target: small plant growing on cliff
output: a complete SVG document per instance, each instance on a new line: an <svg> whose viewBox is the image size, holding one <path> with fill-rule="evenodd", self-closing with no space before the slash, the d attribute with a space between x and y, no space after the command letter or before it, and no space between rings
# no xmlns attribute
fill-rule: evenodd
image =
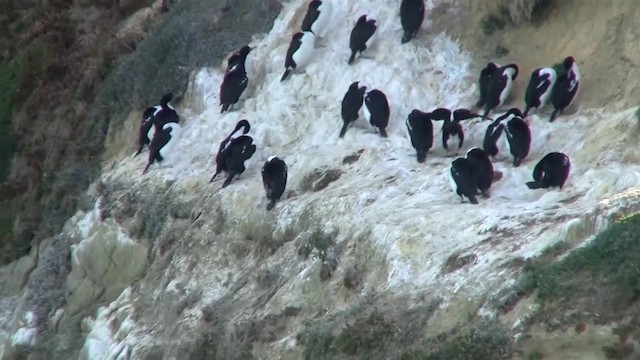
<svg viewBox="0 0 640 360"><path fill-rule="evenodd" d="M491 35L497 31L502 30L506 25L506 21L501 17L497 15L493 14L489 14L483 19L481 24L483 31L485 35Z"/></svg>
<svg viewBox="0 0 640 360"><path fill-rule="evenodd" d="M559 261L554 257L543 257L532 260L526 267L519 286L527 293L535 293L540 306L536 312L530 316L525 324L545 323L551 330L559 330L574 327L578 324L622 322L635 317L637 312L637 302L640 297L640 269L637 265L640 257L640 236L637 231L640 226L640 213L630 216L621 218L599 234L589 243L573 251ZM607 352L625 351L627 342L621 340L620 344L603 350Z"/></svg>
<svg viewBox="0 0 640 360"><path fill-rule="evenodd" d="M525 275L522 281L527 288L538 289L538 298L542 301L564 298L587 283L592 283L594 279L586 274L594 274L603 282L601 290L606 293L608 297L613 296L617 297L619 301L626 302L640 297L640 270L637 266L637 260L640 256L640 235L636 232L640 225L640 215L635 215L622 219L595 237L593 241L587 245L574 251L558 262L533 263L525 269Z"/></svg>
<svg viewBox="0 0 640 360"><path fill-rule="evenodd" d="M490 35L501 30L509 23L516 25L520 24L524 20L540 22L548 15L556 0L503 0L500 2L494 2L498 5L496 11L485 16L481 22L481 26L485 35ZM491 6L496 6L491 3L487 3Z"/></svg>

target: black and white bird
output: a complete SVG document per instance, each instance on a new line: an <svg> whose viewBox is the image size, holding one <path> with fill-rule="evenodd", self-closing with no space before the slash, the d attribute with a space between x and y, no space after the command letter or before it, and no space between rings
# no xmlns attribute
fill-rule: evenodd
<svg viewBox="0 0 640 360"><path fill-rule="evenodd" d="M359 17L354 27L351 32L349 46L351 51L351 55L348 62L351 66L355 60L357 55L361 55L364 51L370 47L374 40L377 27L377 19L371 15L366 14Z"/></svg>
<svg viewBox="0 0 640 360"><path fill-rule="evenodd" d="M500 150L498 144L498 142L502 135L504 130L504 125L501 116L495 120L487 127L483 141L483 149L489 156L494 157L498 154Z"/></svg>
<svg viewBox="0 0 640 360"><path fill-rule="evenodd" d="M173 153L176 144L179 139L182 130L180 124L173 122L168 122L163 125L159 122L157 117L154 117L154 126L156 130L150 143L149 144L149 150L148 161L143 171L143 174L147 172L149 168L154 162L158 162L158 164L162 164L163 161Z"/></svg>
<svg viewBox="0 0 640 360"><path fill-rule="evenodd" d="M476 185L481 195L486 198L490 198L490 190L493 180L494 172L493 165L489 156L484 150L474 147L466 152L465 159L473 165L474 169L474 176L476 183Z"/></svg>
<svg viewBox="0 0 640 360"><path fill-rule="evenodd" d="M174 97L174 93L165 93L160 100L160 105L153 106L148 108L144 111L142 121L139 128L138 141L138 150L134 156L134 157L140 154L145 145L149 145L155 134L156 128L162 129L165 123L179 123L179 116L172 105L170 103ZM155 123L158 126L154 126Z"/></svg>
<svg viewBox="0 0 640 360"><path fill-rule="evenodd" d="M340 132L339 137L343 138L349 126L359 118L359 113L364 101L364 95L366 92L366 86L359 86L359 82L355 80L349 87L341 103L341 114L343 121L343 125Z"/></svg>
<svg viewBox="0 0 640 360"><path fill-rule="evenodd" d="M534 108L537 113L537 110L545 106L548 102L552 93L552 91L557 79L556 69L545 67L536 69L532 72L531 77L526 90L525 97L525 110L522 117L526 118L530 110Z"/></svg>
<svg viewBox="0 0 640 360"><path fill-rule="evenodd" d="M250 129L248 121L243 119L239 121L234 130L228 137L224 139L220 145L218 153L216 156L216 171L210 180L211 183L223 170L228 175L222 186L223 189L230 184L234 177L241 174L246 170L244 162L252 157L256 150L256 146L253 142L253 138L246 134ZM242 135L240 132L242 129Z"/></svg>
<svg viewBox="0 0 640 360"><path fill-rule="evenodd" d="M385 138L388 137L386 129L389 123L390 113L390 109L389 104L385 95L383 92L377 89L373 89L366 94L364 101L364 112L365 116L371 125L379 130L380 136Z"/></svg>
<svg viewBox="0 0 640 360"><path fill-rule="evenodd" d="M407 118L406 123L407 128L413 148L416 150L417 160L420 164L426 161L428 151L430 150L433 144L433 124L431 120L431 113L423 112L414 108Z"/></svg>
<svg viewBox="0 0 640 360"><path fill-rule="evenodd" d="M153 115L156 120L161 127L168 123L179 123L179 116L176 111L170 103L174 98L174 93L167 93L161 97L160 104L160 108L155 111Z"/></svg>
<svg viewBox="0 0 640 360"><path fill-rule="evenodd" d="M317 37L319 38L323 37L331 18L332 8L331 0L313 0L310 1L304 18L301 25L301 30L311 32Z"/></svg>
<svg viewBox="0 0 640 360"><path fill-rule="evenodd" d="M233 53L227 60L227 67L224 74L226 74L236 69L240 63L244 68L246 65L246 56L254 49L246 45Z"/></svg>
<svg viewBox="0 0 640 360"><path fill-rule="evenodd" d="M175 111L175 109L171 102L174 98L175 97L173 93L169 92L163 95L160 100L160 104L152 107L155 109L154 115L160 110L163 108L163 103L168 108ZM145 111L150 109L151 108L147 108Z"/></svg>
<svg viewBox="0 0 640 360"><path fill-rule="evenodd" d="M148 145L153 137L153 131L152 133L153 125L153 114L157 111L156 107L148 107L143 113L142 120L139 128L138 141L138 149L134 156L135 157L141 153L144 147Z"/></svg>
<svg viewBox="0 0 640 360"><path fill-rule="evenodd" d="M490 62L481 70L478 83L479 83L479 99L475 107L479 110L484 108L486 102L486 98L491 81L492 78L496 72L501 66L495 62Z"/></svg>
<svg viewBox="0 0 640 360"><path fill-rule="evenodd" d="M558 72L557 80L552 90L551 99L554 109L550 117L550 122L553 122L556 118L561 113L574 102L579 92L581 83L581 75L577 64L572 56L569 56L564 59L562 66L562 71Z"/></svg>
<svg viewBox="0 0 640 360"><path fill-rule="evenodd" d="M464 197L468 198L471 204L477 204L479 203L476 196L479 192L475 175L475 168L472 162L465 158L460 157L451 162L450 173L450 182L453 190L464 202Z"/></svg>
<svg viewBox="0 0 640 360"><path fill-rule="evenodd" d="M221 113L232 109L234 104L235 104L239 101L240 97L247 87L248 81L245 65L246 58L252 48L245 46L240 49L237 55L230 64L231 68L227 70L220 87L220 99Z"/></svg>
<svg viewBox="0 0 640 360"><path fill-rule="evenodd" d="M268 202L266 208L267 211L271 210L282 196L286 188L287 180L287 173L288 169L286 163L281 159L275 156L270 156L261 169L262 180Z"/></svg>
<svg viewBox="0 0 640 360"><path fill-rule="evenodd" d="M245 119L239 120L234 129L226 138L221 141L216 158L216 162L218 165L218 160L224 149L228 147L231 141L237 138L242 135L246 135L250 130L250 125L249 121Z"/></svg>
<svg viewBox="0 0 640 360"><path fill-rule="evenodd" d="M532 137L530 129L526 122L524 121L522 112L517 108L514 107L497 119L504 125L504 131L506 135L509 151L513 157L513 166L518 167L521 163L529 154Z"/></svg>
<svg viewBox="0 0 640 360"><path fill-rule="evenodd" d="M484 107L485 107L484 115L487 116L492 110L505 104L505 102L512 91L513 83L517 77L519 69L516 64L512 63L495 70L491 76L486 90Z"/></svg>
<svg viewBox="0 0 640 360"><path fill-rule="evenodd" d="M409 42L418 32L423 22L425 14L425 7L424 0L402 0L400 8L400 13L401 25L403 29L403 35L401 41L402 44Z"/></svg>
<svg viewBox="0 0 640 360"><path fill-rule="evenodd" d="M464 131L459 121L477 118L484 118L491 119L473 112L467 109L462 108L452 111L446 108L437 108L431 112L432 116L431 115L432 120L444 121L441 131L442 131L442 144L445 150L449 151L448 143L450 139L458 138L458 150L462 148L464 141Z"/></svg>
<svg viewBox="0 0 640 360"><path fill-rule="evenodd" d="M527 182L526 184L529 189L537 189L542 188L546 189L557 186L561 190L569 176L571 166L569 157L565 154L560 152L551 152L544 156L535 166L533 172L533 181Z"/></svg>
<svg viewBox="0 0 640 360"><path fill-rule="evenodd" d="M285 71L280 81L284 81L288 78L292 71L296 70L299 71L301 70L310 63L314 56L315 48L315 36L313 32L309 31L295 33L293 36L287 51L285 59Z"/></svg>

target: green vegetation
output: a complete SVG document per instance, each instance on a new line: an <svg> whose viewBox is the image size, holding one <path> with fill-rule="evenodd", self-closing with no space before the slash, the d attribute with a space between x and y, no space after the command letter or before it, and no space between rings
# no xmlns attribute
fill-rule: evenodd
<svg viewBox="0 0 640 360"><path fill-rule="evenodd" d="M490 35L502 29L506 26L506 22L503 17L493 14L489 14L483 19L481 24L483 31L485 35Z"/></svg>
<svg viewBox="0 0 640 360"><path fill-rule="evenodd" d="M514 24L518 24L525 20L539 23L541 21L548 15L556 0L502 0L500 8L500 12L509 20Z"/></svg>
<svg viewBox="0 0 640 360"><path fill-rule="evenodd" d="M572 329L577 332L592 324L617 325L612 332L620 338L619 343L605 346L601 349L608 359L622 359L639 358L629 340L638 337L640 286L640 213L618 219L586 245L569 252L570 245L565 242L560 242L546 249L542 254L525 264L521 280L511 292L507 309L520 298L529 294L535 293L540 306L536 312L528 317L524 324L525 328L535 324L545 324L548 331ZM529 354L529 359L539 359L542 354L536 351Z"/></svg>
<svg viewBox="0 0 640 360"><path fill-rule="evenodd" d="M363 356L383 349L387 346L387 342L394 336L394 331L392 326L389 322L385 320L384 313L379 310L375 310L365 318L356 319L353 324L348 324L340 330L338 334L333 336L330 327L320 323L308 323L307 329L299 335L298 339L305 345L304 355L305 359L316 359L325 358L333 354L345 354L355 356Z"/></svg>
<svg viewBox="0 0 640 360"><path fill-rule="evenodd" d="M251 34L269 29L278 10L256 5L256 0L236 0L221 18L220 3L201 0L182 0L171 5L167 13L151 12L136 41L123 44L116 35L126 16L138 9L152 4L151 0L137 2L127 12L117 8L124 2L83 0L74 2L8 2L9 7L16 6L15 12L6 10L7 4L0 4L0 29L4 33L0 43L0 187L8 195L0 205L17 211L15 224L5 213L0 214L0 266L24 255L42 240L58 233L67 219L80 207L86 208L89 202L84 192L100 173L105 136L111 124L120 124L129 112L156 103L163 92L172 91L178 95L185 91L190 72L202 66L217 66L225 55L250 41ZM64 301L64 282L70 269L69 239L56 237L41 258L43 262L29 278L27 304L38 316L39 344L30 356L37 358L75 358L81 346L82 336L54 332L47 328L49 317ZM138 205L146 210L120 214L126 219L137 216L136 235L151 239L157 243L172 240L161 233L163 220L172 209L159 200ZM5 182L13 156L22 167L16 169L16 184ZM26 189L20 193L3 189ZM238 354L245 359L246 351Z"/></svg>
<svg viewBox="0 0 640 360"><path fill-rule="evenodd" d="M602 350L608 359L623 359L638 358L630 339L637 339L640 334L637 330L640 324L640 253L640 213L614 219L612 224L584 246L572 249L574 245L563 240L549 247L536 257L525 261L522 276L517 284L495 295L493 307L503 313L511 311L520 300L527 296L534 295L539 307L523 321L521 331L526 333L532 326L543 325L546 331L558 331L570 335L572 331L580 333L591 325L614 326L612 333L620 338L619 343L603 346ZM542 359L543 353L535 350L528 355L528 359Z"/></svg>
<svg viewBox="0 0 640 360"><path fill-rule="evenodd" d="M530 11L529 18L534 22L539 24L550 14L551 10L555 4L555 0L535 0L535 3Z"/></svg>
<svg viewBox="0 0 640 360"><path fill-rule="evenodd" d="M363 359L436 360L508 360L513 353L511 335L496 322L482 321L460 324L449 332L437 335L432 333L427 323L440 303L435 300L424 305L409 309L398 307L395 303L392 308L378 307L372 310L353 311L343 314L338 314L322 319L307 321L304 330L298 334L298 341L305 347L303 355L306 360L317 359Z"/></svg>
<svg viewBox="0 0 640 360"><path fill-rule="evenodd" d="M313 254L321 262L321 266L319 276L322 281L328 280L330 278L337 267L338 261L335 255L335 244L334 242L335 234L328 234L317 228L298 244L297 253L306 259Z"/></svg>
<svg viewBox="0 0 640 360"><path fill-rule="evenodd" d="M537 24L542 23L549 14L555 4L555 0L503 0L494 4L499 4L496 11L488 14L481 20L481 26L485 35L490 35L504 28L507 24L518 25L524 21L528 21Z"/></svg>
<svg viewBox="0 0 640 360"><path fill-rule="evenodd" d="M544 359L544 355L541 352L537 351L533 351L528 355L527 360L542 360Z"/></svg>
<svg viewBox="0 0 640 360"><path fill-rule="evenodd" d="M483 322L458 331L455 335L450 338L425 349L411 349L402 353L400 360L506 360L511 358L513 352L512 347L512 342L510 334L496 324L491 322Z"/></svg>
<svg viewBox="0 0 640 360"><path fill-rule="evenodd" d="M385 320L383 312L373 312L368 318L361 320L357 320L354 324L348 325L341 331L335 339L334 345L340 352L350 355L356 355L377 350L385 346L385 341L393 336L393 327Z"/></svg>
<svg viewBox="0 0 640 360"><path fill-rule="evenodd" d="M0 217L0 236L4 234L8 234L12 232L13 226L13 219Z"/></svg>
<svg viewBox="0 0 640 360"><path fill-rule="evenodd" d="M87 200L84 194L88 186L100 172L105 137L110 126L122 123L130 111L157 103L161 95L169 91L179 95L185 91L190 72L204 66L217 66L225 55L249 42L253 33L267 30L280 9L256 5L255 0L236 0L221 17L222 4L203 0L184 0L171 4L169 12L153 14L132 38L142 39L123 42L113 36L127 15L138 9L151 5L152 1L139 1L127 10L120 9L111 2L85 0L77 2L49 2L37 4L0 3L0 28L5 34L0 44L0 184L9 189L20 184L25 193L10 193L3 206L17 210L21 221L14 227L12 236L0 236L0 247L3 251L2 263L24 256L31 243L58 233L66 220ZM18 184L3 184L10 169L14 154L21 164L30 163L15 180ZM152 225L145 225L147 235L153 235ZM24 186L27 181L36 186Z"/></svg>
<svg viewBox="0 0 640 360"><path fill-rule="evenodd" d="M47 67L50 56L47 44L42 41L34 41L21 51L12 59L0 64L0 183L5 181L10 171L12 158L16 149L17 143L12 124L12 117L36 86Z"/></svg>
<svg viewBox="0 0 640 360"><path fill-rule="evenodd" d="M524 268L524 276L521 282L522 288L530 291L536 289L538 298L542 303L575 297L579 293L586 293L594 291L620 306L628 305L640 297L640 235L637 231L640 227L640 215L633 215L613 224L606 230L601 233L589 244L572 252L559 262L551 262L548 256L543 256L533 261Z"/></svg>
<svg viewBox="0 0 640 360"><path fill-rule="evenodd" d="M122 122L124 113L134 108L140 108L157 103L163 94L170 91L179 94L186 90L190 71L205 66L218 66L222 58L232 51L249 42L253 31L266 31L271 25L277 13L263 13L259 16L251 17L251 12L259 11L252 0L238 0L219 22L213 20L219 15L221 5L202 0L183 0L173 6L162 23L157 25L137 47L135 52L121 58L106 78L104 84L99 92L93 114L102 121ZM230 31L229 26L236 28ZM242 25L246 21L251 23Z"/></svg>
<svg viewBox="0 0 640 360"><path fill-rule="evenodd" d="M11 170L12 162L18 144L12 121L13 116L27 98L30 93L35 89L47 68L50 57L50 50L44 41L34 41L25 48L18 52L14 58L0 63L0 183L5 182ZM13 233L14 214L8 214L9 216L0 219L0 240Z"/></svg>

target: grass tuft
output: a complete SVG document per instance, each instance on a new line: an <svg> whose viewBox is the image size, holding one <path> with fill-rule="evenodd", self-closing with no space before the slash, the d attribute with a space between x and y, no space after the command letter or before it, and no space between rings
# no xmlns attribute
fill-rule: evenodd
<svg viewBox="0 0 640 360"><path fill-rule="evenodd" d="M506 25L506 21L502 18L498 16L493 14L489 14L482 20L481 24L483 31L485 35L491 35L497 31L502 30Z"/></svg>
<svg viewBox="0 0 640 360"><path fill-rule="evenodd" d="M438 360L507 360L513 355L513 346L511 334L497 323L490 321L460 324L448 332L437 335L430 333L436 330L428 327L429 320L440 304L438 298L414 308L404 308L395 303L388 307L379 303L373 310L370 303L356 305L348 311L323 318L306 321L303 331L299 333L297 339L304 347L303 356L305 360L320 359L336 359L353 358L419 360L417 359ZM430 334L427 339L424 334Z"/></svg>
<svg viewBox="0 0 640 360"><path fill-rule="evenodd" d="M518 25L526 21L533 22L540 25L548 16L556 3L555 0L503 0L496 2L482 2L480 6L484 8L488 6L492 9L481 21L480 25L485 35L490 35L503 29L507 24Z"/></svg>
<svg viewBox="0 0 640 360"><path fill-rule="evenodd" d="M357 320L352 324L346 326L335 339L335 346L342 353L355 356L372 352L385 347L386 341L391 338L394 334L393 328L389 322L385 320L384 313L379 311L375 311L366 318Z"/></svg>
<svg viewBox="0 0 640 360"><path fill-rule="evenodd" d="M426 350L409 352L405 352L401 358L403 360L415 359L428 360L509 360L513 354L513 346L510 334L504 329L495 323L487 321L471 326L460 331L450 339L434 346L431 351L427 352Z"/></svg>

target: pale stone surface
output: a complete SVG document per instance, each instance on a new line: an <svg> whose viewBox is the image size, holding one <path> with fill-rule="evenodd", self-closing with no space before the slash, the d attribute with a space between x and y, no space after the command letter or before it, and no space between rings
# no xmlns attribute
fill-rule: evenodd
<svg viewBox="0 0 640 360"><path fill-rule="evenodd" d="M68 278L67 287L69 292L67 309L71 314L90 305L95 301L99 299L109 300L114 298L133 280L141 275L147 264L146 258L148 251L147 247L137 243L127 237L115 222L108 220L92 227L90 236L72 247L72 270Z"/></svg>
<svg viewBox="0 0 640 360"><path fill-rule="evenodd" d="M134 321L131 319L132 311L132 307L130 301L131 290L127 289L122 292L118 298L107 306L100 307L96 313L96 318L87 318L82 321L82 330L87 333L87 337L79 355L78 360L120 360L129 359L129 355L133 344L132 339L128 339L128 343L123 341L135 325Z"/></svg>
<svg viewBox="0 0 640 360"><path fill-rule="evenodd" d="M241 181L222 192L208 183L211 167L201 174L207 149L184 145L184 164L141 179L136 176L140 164L126 159L117 164L112 180L124 183L128 192L141 193L140 198L161 197L167 189L159 185L165 176L175 183L177 198L170 199L171 205L179 204L189 192L202 199L204 214L195 225L168 219L161 231L180 229L179 236L190 241L176 241L168 254L158 254L147 277L136 283L136 290L125 290L117 300L98 310L95 319L89 318L81 324L87 337L79 359L127 359L135 342L146 332L148 348L158 353L175 353L194 345L201 330L218 325L236 325L244 320L278 316L288 308L297 308L300 315L274 330L273 341L258 342L253 350L264 358L301 358L302 347L294 336L303 327L302 320L316 316L341 315L367 300L367 294L388 292L397 297L414 292L426 298L433 293L452 294L430 320L429 329L433 336L481 313L478 308L492 292L491 286L504 286L503 280L512 278L511 269L500 270L500 260L537 255L540 250L561 240L578 244L604 226L599 222L619 211L620 198L607 198L586 208L598 207L596 215L581 208L567 215L570 220L544 231L536 224L521 226L521 219L480 214L478 222L463 222L472 209L451 216L456 222L440 228L437 221L428 221L403 228L384 225L400 218L397 209L374 204L409 204L410 216L424 204L411 202L416 196L398 199L397 184L383 187L391 192L379 199L368 193L375 188L361 189L361 197L352 196L357 183L366 181L367 176L353 176L353 183L347 183L349 176L343 177L339 188L315 195L300 195L267 215L256 202L264 193L259 181ZM71 313L117 297L122 289L143 273L148 249L127 237L119 225L109 220L101 223L98 210L87 214L79 213L69 231L80 238L73 250L73 270L68 279L69 303L65 311ZM619 157L622 150L626 161L637 159L637 149L604 151L636 122L631 110L607 122L597 122L597 129L584 143L593 145L569 144L569 148L583 149L574 157L585 165L602 155ZM322 223L336 222L335 229L325 234L338 245L330 245L330 253L339 253L340 265L332 278L322 282L318 276L322 267L315 254L303 261L296 251L298 243L311 240L316 218ZM627 172L616 182L620 173L613 171L603 174L589 171L579 180L583 183L598 184L594 190L580 195L595 201L611 191L638 183L635 174ZM192 87L199 94L185 104L198 114L203 112L216 94L220 78L211 77ZM191 128L192 144L205 144L215 150L219 136L229 128L215 118L204 126ZM440 273L441 264L454 250L464 250L479 256L480 263L446 276ZM345 262L362 265L362 291L345 291L338 276ZM465 238L478 238L476 231L492 235L503 230L531 231L519 232L506 244L483 242L464 245ZM593 332L600 341L589 344L592 352L613 341L610 329L605 327ZM575 199L564 198L560 192L546 192L540 198L553 204L566 199L561 208L569 208ZM299 7L280 26L290 29L298 25L304 9ZM573 334L542 334L533 339L547 342L549 337L565 337L557 346L564 348ZM280 139L257 124L254 130L261 131L259 138L278 144ZM384 157L367 153L362 158L373 168L380 166ZM529 312L519 306L516 316L504 319L504 325L512 326ZM404 287L389 287L393 278L408 282L419 278L424 281ZM125 127L135 133L140 113L134 111ZM304 174L301 161L292 166L292 179L298 179ZM205 123L209 114L198 119L185 111L187 124ZM445 238L456 225L473 231ZM134 310L147 313L139 325L133 320ZM258 168L253 164L243 179L255 177ZM611 131L613 121L624 126L622 131ZM211 304L212 319L206 321L205 308ZM376 216L371 215L371 204L381 210ZM446 239L439 246L430 246L441 237ZM266 47L283 46L279 39ZM586 122L579 117L571 120L579 125ZM414 188L422 191L423 178ZM150 209L138 203L140 212ZM608 181L593 181L603 175ZM480 220L485 217L491 220L483 225ZM608 134L612 139L602 139L602 133ZM635 193L629 200L638 203ZM475 291L467 295L461 288ZM340 220L341 214L352 214ZM475 282L464 283L475 276Z"/></svg>
<svg viewBox="0 0 640 360"><path fill-rule="evenodd" d="M99 301L110 301L117 298L129 284L143 273L147 265L148 247L131 240L114 220L101 221L100 216L101 209L99 200L93 210L87 213L79 212L66 223L64 229L67 235L77 239L77 243L71 246L71 271L66 280L66 306L61 309L56 309L49 322L50 326L60 331L68 331L67 326L77 326L63 319L93 306ZM36 326L33 314L27 309L23 297L18 299L10 317L0 329L0 343L4 343L4 349L0 347L0 354L9 359L21 350L32 346L36 340ZM34 266L35 248L31 255L24 257L0 270L1 292L6 292L10 290L20 292L30 271ZM98 336L98 340L92 337L86 359L100 359L99 355L104 350ZM130 314L130 306L120 310L118 323L127 325L120 334L128 334L132 326L127 319ZM46 248L48 242L42 242L41 247ZM117 359L120 351L111 358Z"/></svg>

